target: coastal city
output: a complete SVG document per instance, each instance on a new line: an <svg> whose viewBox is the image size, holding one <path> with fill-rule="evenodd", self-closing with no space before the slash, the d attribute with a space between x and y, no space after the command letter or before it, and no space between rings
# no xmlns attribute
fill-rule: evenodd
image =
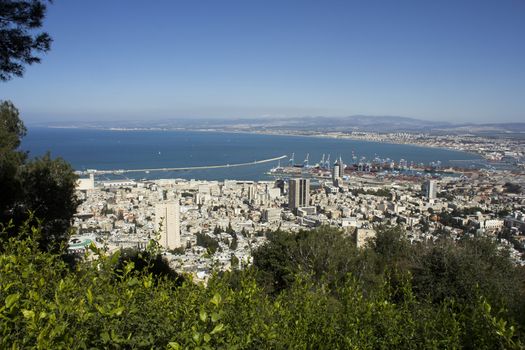
<svg viewBox="0 0 525 350"><path fill-rule="evenodd" d="M203 129L209 131L249 132L250 133L306 136L368 141L395 144L402 144L433 148L439 148L467 152L481 156L484 160L497 162L501 165L508 165L525 169L525 164L523 160L525 156L524 138L506 137L493 137L482 136L467 132L456 134L420 133L410 132L387 132L353 131L346 132L338 131L327 131L297 130L281 129L277 132L270 129L246 127L231 127L226 129Z"/></svg>
<svg viewBox="0 0 525 350"><path fill-rule="evenodd" d="M341 229L342 233L353 237L358 247L364 246L380 226L398 226L404 229L411 243L448 237L456 240L468 235L482 235L491 237L508 250L516 264L525 265L525 196L522 189L525 184L525 175L522 170L465 169L440 169L435 166L424 171L414 171L406 160L373 166L354 163L346 164L340 157L333 163L326 160L315 165L290 163L272 168L269 173L275 178L269 181L212 181L177 179L139 180L95 180L95 173L78 181L77 192L82 201L75 218L76 234L70 239L69 250L82 254L92 243L110 252L125 248L144 249L152 238L158 241L173 269L191 274L200 279L206 279L214 269L224 270L241 268L251 263L251 252L266 241L267 233L280 230L293 232L325 225Z"/></svg>
<svg viewBox="0 0 525 350"><path fill-rule="evenodd" d="M452 134L448 133L444 134L436 132L376 132L361 130L348 131L308 130L301 130L281 128L277 131L273 128L257 127L240 125L225 127L202 128L194 127L185 128L169 127L119 127L89 126L94 129L117 131L166 131L181 130L205 132L214 132L241 133L271 135L300 136L367 141L403 145L411 145L423 147L446 149L470 153L480 156L483 161L497 162L497 166L525 168L524 157L525 159L525 142L521 133L516 137L508 137L503 131L501 135L484 135L466 132ZM76 128L72 126L59 126L63 128ZM490 162L485 164L490 166Z"/></svg>
<svg viewBox="0 0 525 350"><path fill-rule="evenodd" d="M237 350L266 349L525 349L525 44L525 1L243 1L100 1L0 0L0 305L0 349L233 349Z"/></svg>

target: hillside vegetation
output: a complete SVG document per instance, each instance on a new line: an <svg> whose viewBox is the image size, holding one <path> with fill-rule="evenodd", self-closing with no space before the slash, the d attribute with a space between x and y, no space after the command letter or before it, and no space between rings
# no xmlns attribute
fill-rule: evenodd
<svg viewBox="0 0 525 350"><path fill-rule="evenodd" d="M124 252L108 256L93 248L92 257L73 266L66 264L60 254L40 249L38 244L40 232L38 228L22 225L19 238L2 233L0 261L0 348L77 349L99 348L118 349L332 349L453 348L494 349L523 348L524 271L511 264L506 254L486 239L471 239L455 244L446 241L415 246L405 241L403 232L396 228L380 228L378 237L366 249L358 250L351 239L335 229L325 228L293 234L282 232L271 233L267 244L254 252L254 265L243 270L216 274L204 285L165 269L153 243L146 252L134 255Z"/></svg>

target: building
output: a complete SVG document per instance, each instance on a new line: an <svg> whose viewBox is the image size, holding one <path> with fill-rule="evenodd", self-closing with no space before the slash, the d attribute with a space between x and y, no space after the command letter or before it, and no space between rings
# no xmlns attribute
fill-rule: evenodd
<svg viewBox="0 0 525 350"><path fill-rule="evenodd" d="M523 213L519 212L515 212L505 218L504 223L505 227L512 228L521 232L525 232L525 216Z"/></svg>
<svg viewBox="0 0 525 350"><path fill-rule="evenodd" d="M90 175L89 173L89 178L79 178L77 181L77 190L83 191L88 190L92 190L95 188L94 175L92 172Z"/></svg>
<svg viewBox="0 0 525 350"><path fill-rule="evenodd" d="M494 230L498 230L504 227L504 220L496 219L489 219L487 220L483 220L479 222L479 228L482 229L490 231Z"/></svg>
<svg viewBox="0 0 525 350"><path fill-rule="evenodd" d="M427 180L423 185L423 190L425 198L429 200L437 198L437 181L435 180Z"/></svg>
<svg viewBox="0 0 525 350"><path fill-rule="evenodd" d="M339 178L343 179L345 171L345 166L344 162L343 162L341 157L339 157Z"/></svg>
<svg viewBox="0 0 525 350"><path fill-rule="evenodd" d="M332 169L332 182L335 184L339 178L340 176L340 166L338 161L336 161Z"/></svg>
<svg viewBox="0 0 525 350"><path fill-rule="evenodd" d="M295 179L290 179L289 182L289 208L295 211L297 208L309 206L310 200L310 179L297 178Z"/></svg>
<svg viewBox="0 0 525 350"><path fill-rule="evenodd" d="M133 180L108 180L101 182L103 188L110 188L129 187L137 187L137 183Z"/></svg>
<svg viewBox="0 0 525 350"><path fill-rule="evenodd" d="M181 247L180 226L180 210L178 201L172 202L158 203L155 207L155 228L160 234L159 244L166 249L173 249Z"/></svg>
<svg viewBox="0 0 525 350"><path fill-rule="evenodd" d="M281 208L268 208L263 211L263 213L262 218L263 222L279 222L281 219Z"/></svg>
<svg viewBox="0 0 525 350"><path fill-rule="evenodd" d="M343 184L342 183L343 177L344 175L345 165L343 162L341 157L339 157L339 158L334 164L334 166L332 170L332 179L333 185L338 187Z"/></svg>

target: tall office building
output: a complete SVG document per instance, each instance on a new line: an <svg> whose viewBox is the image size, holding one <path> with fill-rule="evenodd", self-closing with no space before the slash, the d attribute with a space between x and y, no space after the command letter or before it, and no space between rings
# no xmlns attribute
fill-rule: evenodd
<svg viewBox="0 0 525 350"><path fill-rule="evenodd" d="M436 180L428 180L423 184L423 188L424 196L428 199L435 199L437 196L437 184Z"/></svg>
<svg viewBox="0 0 525 350"><path fill-rule="evenodd" d="M345 164L343 162L341 157L339 157L339 177L342 179L344 175L345 168Z"/></svg>
<svg viewBox="0 0 525 350"><path fill-rule="evenodd" d="M159 245L167 249L174 249L181 246L180 229L180 210L178 200L173 202L161 203L156 204L155 211L155 228L160 235Z"/></svg>
<svg viewBox="0 0 525 350"><path fill-rule="evenodd" d="M345 166L343 162L341 157L339 157L339 158L334 164L334 166L332 170L332 181L334 186L340 186L342 183L343 178L344 174Z"/></svg>
<svg viewBox="0 0 525 350"><path fill-rule="evenodd" d="M310 200L310 180L302 178L298 178L294 179L289 179L289 209L296 210L297 208L309 206Z"/></svg>
<svg viewBox="0 0 525 350"><path fill-rule="evenodd" d="M334 184L340 176L339 177L340 172L340 168L339 163L337 160L334 164L332 171L332 180Z"/></svg>

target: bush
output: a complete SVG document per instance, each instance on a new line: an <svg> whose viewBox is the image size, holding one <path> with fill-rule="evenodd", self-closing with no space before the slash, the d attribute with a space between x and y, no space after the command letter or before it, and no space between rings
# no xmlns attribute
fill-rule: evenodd
<svg viewBox="0 0 525 350"><path fill-rule="evenodd" d="M134 349L228 349L305 348L326 349L349 348L363 349L392 348L521 348L521 329L509 315L496 309L483 294L473 295L471 303L464 304L453 296L437 301L420 298L414 291L412 274L408 271L397 270L395 285L391 283L395 268L383 274L382 282L365 288L358 275L353 273L361 268L349 268L344 277L327 278L340 267L338 259L322 264L323 253L310 260L308 252L294 253L295 264L305 267L312 263L311 269L297 269L280 292L269 296L257 281L257 268L214 275L206 285L194 283L189 276L183 280L156 278L150 268L138 268L136 263L145 259L130 252L107 256L95 249L96 259L82 260L72 272L56 254L40 251L32 236L38 236L38 230L25 225L24 240L9 238L0 257L0 348L81 349L91 348ZM284 233L279 239L297 244L296 249L305 249L309 242L321 250L319 235L334 243L346 242L339 232L324 228L311 234L303 233L297 237ZM373 252L368 247L362 254Z"/></svg>

